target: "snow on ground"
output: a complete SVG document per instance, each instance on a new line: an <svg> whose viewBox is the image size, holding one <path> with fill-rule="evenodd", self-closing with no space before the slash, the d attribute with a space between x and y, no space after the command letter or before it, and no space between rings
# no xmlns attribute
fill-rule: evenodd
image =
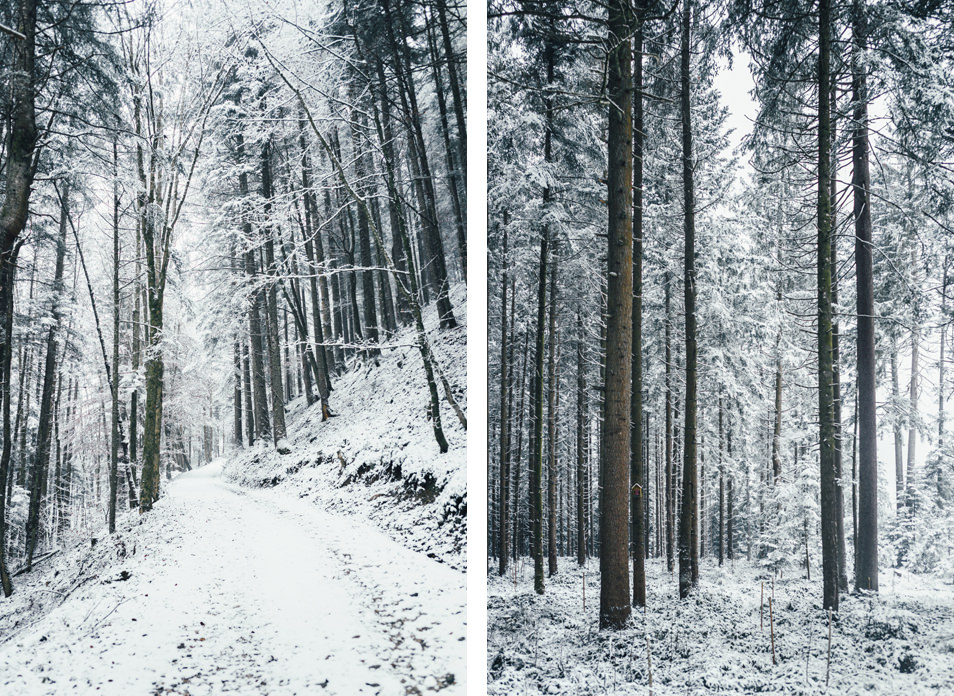
<svg viewBox="0 0 954 696"><path fill-rule="evenodd" d="M288 436L277 452L273 447L252 448L237 455L226 467L226 478L249 487L275 487L336 512L370 520L399 542L463 571L466 565L466 433L446 400L440 384L442 426L450 447L446 454L440 454L428 414L430 404L422 361L411 330L405 329L389 342L397 347L385 349L375 365L360 361L357 368L334 380L329 404L336 417L322 423L317 405L307 409L300 399L289 414ZM425 322L433 350L461 408L466 412L466 288L461 284L452 289L451 296L459 328L439 332L435 306L425 309Z"/></svg>
<svg viewBox="0 0 954 696"><path fill-rule="evenodd" d="M125 514L118 535L38 565L36 572L20 577L15 595L3 604L8 613L0 621L0 694L222 694L417 694L441 690L462 694L465 680L465 575L396 543L374 527L271 490L251 491L223 482L219 462L175 478L150 515Z"/></svg>
<svg viewBox="0 0 954 696"><path fill-rule="evenodd" d="M318 410L296 401L290 413L287 438L278 449L263 445L232 453L216 462L163 483L162 497L149 515L121 514L116 536L101 535L96 544L74 535L74 543L52 557L40 560L33 572L17 577L14 596L0 601L0 694L269 694L409 695L436 692L464 694L466 614L466 433L445 401L440 404L450 451L440 455L427 414L429 403L422 362L411 332L404 331L374 364L352 360L351 371L335 380L330 404L336 417L322 424ZM466 411L466 305L463 285L451 292L460 328L439 332L433 307L425 315L433 348L462 408Z"/></svg>
<svg viewBox="0 0 954 696"><path fill-rule="evenodd" d="M489 694L516 696L527 694L798 694L954 694L954 588L949 581L884 569L880 578L881 594L873 598L841 597L841 609L833 623L829 686L826 682L828 615L821 609L821 578L785 577L775 579L771 618L768 603L774 584L753 565L740 560L721 568L704 560L699 589L687 602L678 600L677 581L658 560L647 561L649 609L645 614L634 612L630 628L615 632L598 630L599 592L599 559L589 559L584 573L571 558L561 558L559 575L547 579L546 594L541 597L532 592L532 565L522 558L516 574L502 579L489 569L488 634ZM652 690L648 686L647 635L652 659ZM771 624L774 624L776 665L772 663ZM764 581L764 614L760 617L760 595Z"/></svg>

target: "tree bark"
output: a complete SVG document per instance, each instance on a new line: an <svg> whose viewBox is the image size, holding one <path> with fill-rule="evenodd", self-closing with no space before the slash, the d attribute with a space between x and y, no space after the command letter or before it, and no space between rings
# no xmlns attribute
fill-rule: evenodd
<svg viewBox="0 0 954 696"><path fill-rule="evenodd" d="M681 63L681 106L685 248L684 271L684 300L686 331L686 394L684 406L683 489L680 514L679 545L679 595L684 599L698 583L698 499L698 475L696 467L696 424L697 356L695 302L696 295L695 246L695 214L690 87L691 80L690 56L691 6L689 0L683 0Z"/></svg>
<svg viewBox="0 0 954 696"><path fill-rule="evenodd" d="M817 219L818 229L817 253L818 374L822 549L823 581L823 607L837 612L839 588L836 461L833 388L833 353L831 248L832 242L830 185L831 171L830 57L831 39L831 13L830 0L819 0L819 51L817 71L819 105Z"/></svg>
<svg viewBox="0 0 954 696"><path fill-rule="evenodd" d="M851 83L854 106L854 131L852 135L852 151L855 230L855 257L858 322L857 354L858 362L857 426L858 430L858 495L857 550L855 554L855 590L878 590L878 450L876 377L874 284L872 254L871 195L871 177L868 166L868 87L863 55L868 43L868 28L864 0L854 0L852 7L852 39ZM897 386L897 359L892 362L894 382Z"/></svg>
<svg viewBox="0 0 954 696"><path fill-rule="evenodd" d="M915 490L915 468L917 439L918 395L919 353L920 336L918 326L913 326L911 334L911 376L909 386L909 421L906 478L906 502L908 510L913 514L916 505Z"/></svg>
<svg viewBox="0 0 954 696"><path fill-rule="evenodd" d="M619 629L626 625L631 611L628 561L630 477L630 395L632 375L633 233L633 146L632 139L633 87L631 33L631 13L628 3L612 0L608 8L608 63L607 92L609 100L608 155L608 235L607 257L608 261L606 343L604 398L602 489L600 512L600 571L601 575L600 628Z"/></svg>
<svg viewBox="0 0 954 696"><path fill-rule="evenodd" d="M500 577L506 574L509 558L509 473L510 440L508 402L509 369L508 360L507 304L509 252L508 245L508 226L505 218L503 227L501 302L500 395L500 460L499 483L499 520L498 524L499 542L498 556Z"/></svg>
<svg viewBox="0 0 954 696"><path fill-rule="evenodd" d="M633 292L632 315L632 346L631 365L632 383L630 409L631 420L630 473L633 497L631 506L632 524L633 590L633 605L642 607L646 606L645 549L641 542L644 535L644 505L646 486L643 453L642 360L642 268L643 230L643 151L644 147L643 84L642 56L643 52L643 27L641 18L637 18L634 49L633 111L634 115L633 144L633 263L632 278Z"/></svg>
<svg viewBox="0 0 954 696"><path fill-rule="evenodd" d="M466 211L462 196L464 183L461 176L461 170L456 166L455 157L455 150L451 144L447 113L446 101L439 58L433 33L428 22L428 41L431 52L432 64L436 94L438 102L442 138L445 151L446 165L448 169L448 188L453 206L457 241L460 256L462 275L466 282L467 256L466 223Z"/></svg>
<svg viewBox="0 0 954 696"><path fill-rule="evenodd" d="M588 417L586 402L586 388L584 350L585 345L583 327L582 314L578 306L577 311L577 428L576 432L577 444L577 466L576 470L577 488L576 492L577 500L577 560L579 565L584 566L586 559L586 512L585 491L586 463L585 452L586 424Z"/></svg>
<svg viewBox="0 0 954 696"><path fill-rule="evenodd" d="M893 417L894 454L896 481L896 506L899 513L904 508L904 478L903 455L903 445L900 408L901 400L900 391L897 338L892 335L890 356L891 366Z"/></svg>
<svg viewBox="0 0 954 696"><path fill-rule="evenodd" d="M379 341L378 321L376 306L373 265L368 215L366 207L358 206L358 235L360 262L363 267L360 273L364 315L365 337L370 344L367 351L370 356L375 357L380 354ZM370 167L360 139L357 108L353 108L351 116L351 133L355 172L357 181L357 190L362 197L368 198L367 180L370 174Z"/></svg>
<svg viewBox="0 0 954 696"><path fill-rule="evenodd" d="M36 0L20 0L17 21L17 31L24 37L13 43L13 63L10 70L9 99L12 106L9 116L9 132L6 151L6 188L0 215L0 308L4 329L0 344L0 367L3 382L0 389L2 397L4 439L3 452L0 456L0 481L6 481L10 464L11 445L10 410L10 368L12 361L12 323L15 268L20 244L19 237L25 226L28 214L30 193L34 175L33 159L37 141L37 131L35 117L35 76L34 72L37 7ZM9 596L13 589L5 561L6 517L6 485L0 487L0 585L5 596Z"/></svg>
<svg viewBox="0 0 954 696"><path fill-rule="evenodd" d="M118 477L120 438L119 379L120 286L119 281L120 248L119 239L119 219L120 201L118 177L118 143L114 137L113 144L113 297L113 348L112 361L113 373L111 381L111 438L109 479L110 493L108 515L108 530L110 534L115 533L117 499L118 495Z"/></svg>
<svg viewBox="0 0 954 696"><path fill-rule="evenodd" d="M673 429L672 372L671 335L671 273L667 270L664 275L664 297L665 315L664 324L665 346L665 464L666 532L666 552L667 570L671 573L674 569L675 529L675 501L673 455L674 436Z"/></svg>
<svg viewBox="0 0 954 696"><path fill-rule="evenodd" d="M266 222L260 233L264 239L263 250L263 271L268 280L265 295L265 328L266 348L268 354L272 412L272 434L273 440L276 444L286 436L285 413L285 393L282 377L282 366L277 298L277 268L274 247L274 234L268 219L271 213L273 192L270 143L267 139L261 152L261 182Z"/></svg>
<svg viewBox="0 0 954 696"><path fill-rule="evenodd" d="M855 229L855 254L858 326L857 339L858 382L859 488L855 590L878 590L877 448L876 395L876 368L871 213L866 72L862 55L867 47L867 19L863 0L854 0L852 16L852 85L854 108L853 157L853 186Z"/></svg>
<svg viewBox="0 0 954 696"><path fill-rule="evenodd" d="M725 545L724 541L725 535L725 477L723 457L723 402L721 394L718 401L718 463L719 485L718 493L719 499L718 522L718 562L720 567L723 565L725 553Z"/></svg>
<svg viewBox="0 0 954 696"><path fill-rule="evenodd" d="M548 535L548 569L550 578L557 573L557 540L556 536L557 514L557 460L556 456L557 436L557 343L556 314L557 292L557 261L555 257L550 267L549 345L548 368L548 458L548 474L547 497L548 521L547 525Z"/></svg>

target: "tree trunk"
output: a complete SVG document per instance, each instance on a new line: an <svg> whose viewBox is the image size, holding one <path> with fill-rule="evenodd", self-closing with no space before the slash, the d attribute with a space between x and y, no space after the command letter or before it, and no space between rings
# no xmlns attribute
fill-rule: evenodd
<svg viewBox="0 0 954 696"><path fill-rule="evenodd" d="M509 367L508 362L507 303L509 253L508 244L508 230L507 221L505 216L503 227L501 302L500 403L500 460L499 483L499 519L498 526L499 540L498 544L499 576L505 576L509 559L509 483L510 473L509 468L510 440L508 404Z"/></svg>
<svg viewBox="0 0 954 696"><path fill-rule="evenodd" d="M665 345L665 482L666 514L666 550L667 570L671 573L674 569L675 529L675 518L673 448L674 443L673 422L671 333L671 315L670 311L671 297L671 273L667 270L664 275L664 294L665 316L664 323Z"/></svg>
<svg viewBox="0 0 954 696"><path fill-rule="evenodd" d="M731 561L735 559L734 542L734 526L735 522L734 513L733 478L731 473L728 478L727 487L727 507L726 514L727 518L726 541L727 558ZM732 428L730 423L727 429L726 448L726 453L729 461L732 461Z"/></svg>
<svg viewBox="0 0 954 696"><path fill-rule="evenodd" d="M891 352L890 357L891 365L893 416L894 453L896 481L896 504L899 514L904 506L904 478L903 455L903 444L900 413L901 398L900 393L897 337L891 337Z"/></svg>
<svg viewBox="0 0 954 696"><path fill-rule="evenodd" d="M914 474L915 468L917 439L918 395L919 349L920 338L918 327L914 326L911 333L911 375L909 389L909 419L906 481L906 502L908 510L913 513L916 505L915 492L915 478Z"/></svg>
<svg viewBox="0 0 954 696"><path fill-rule="evenodd" d="M24 38L13 42L13 60L9 74L8 99L11 104L5 166L6 170L6 188L0 215L0 307L4 329L0 345L0 369L3 381L0 390L2 397L4 441L0 465L0 480L6 482L10 461L11 448L10 405L10 368L12 361L12 323L15 267L20 244L19 237L25 226L28 214L30 193L34 174L33 160L37 139L35 115L35 77L34 73L37 0L20 0L16 29ZM12 585L5 562L6 486L0 486L0 585L6 597L12 593Z"/></svg>
<svg viewBox="0 0 954 696"><path fill-rule="evenodd" d="M542 504L543 506L542 484L543 434L543 371L547 270L549 255L549 231L545 226L541 239L538 273L537 320L535 332L531 390L530 395L531 430L530 443L530 458L528 467L529 485L529 505L531 533L531 552L534 562L534 587L537 594L543 594L544 588ZM547 130L546 142L549 142L549 130ZM548 196L548 189L544 195Z"/></svg>
<svg viewBox="0 0 954 696"><path fill-rule="evenodd" d="M823 596L823 607L837 612L839 589L836 460L833 389L833 354L831 246L832 242L830 184L831 173L830 80L831 9L829 0L819 0L819 50L817 74L819 108L817 217L818 222L817 264L819 421L823 574L824 589Z"/></svg>
<svg viewBox="0 0 954 696"><path fill-rule="evenodd" d="M527 381L527 374L529 366L529 331L524 330L523 365L519 389L519 405L517 411L519 415L516 428L517 438L517 445L516 456L511 459L514 463L513 486L513 500L518 500L520 496L521 466L523 453L523 428L525 409L524 410ZM521 507L514 504L513 557L515 563L519 554L523 552L524 542L524 521Z"/></svg>
<svg viewBox="0 0 954 696"><path fill-rule="evenodd" d="M454 51L451 41L446 9L446 0L436 0L439 21L448 68L449 80L452 92L454 110L458 132L458 148L464 186L466 192L466 172L467 168L466 153L466 145L467 141L464 111L464 91L461 89L457 66L457 55Z"/></svg>
<svg viewBox="0 0 954 696"><path fill-rule="evenodd" d="M862 54L867 49L867 21L863 0L854 0L853 7L852 85L854 108L853 157L853 185L855 228L855 252L858 326L857 341L858 383L859 481L857 544L855 575L855 590L878 590L877 467L876 372L872 246L867 101L867 83Z"/></svg>
<svg viewBox="0 0 954 696"><path fill-rule="evenodd" d="M695 214L690 96L690 50L691 6L689 0L683 0L681 64L681 103L685 252L684 279L684 299L686 330L686 394L684 406L685 422L683 440L683 478L679 536L679 595L684 599L698 583L698 516L697 508L698 475L696 467L696 402L697 358L695 301L696 295L695 246Z"/></svg>
<svg viewBox="0 0 954 696"><path fill-rule="evenodd" d="M120 248L119 239L119 220L120 200L118 178L118 143L114 136L113 145L113 280L113 342L111 392L111 438L109 479L110 493L108 513L108 530L110 534L115 533L117 497L118 493L118 475L120 440L119 379L120 288L119 283Z"/></svg>
<svg viewBox="0 0 954 696"><path fill-rule="evenodd" d="M719 496L718 549L718 562L720 567L723 565L725 553L725 477L723 457L723 401L720 394L718 405L718 433L719 455Z"/></svg>
<svg viewBox="0 0 954 696"><path fill-rule="evenodd" d="M557 262L555 258L550 266L549 348L548 367L548 462L547 506L548 510L548 570L551 577L557 573L557 545L556 541L557 503L557 460L556 456L557 438L557 341L556 325L557 281Z"/></svg>
<svg viewBox="0 0 954 696"><path fill-rule="evenodd" d="M632 376L633 233L633 155L632 132L633 87L631 35L631 16L628 3L614 0L609 4L607 93L609 98L608 157L608 258L605 377L603 383L604 417L602 439L602 487L600 511L600 571L601 575L600 628L620 629L626 625L631 613L628 558L629 527L630 395Z"/></svg>
<svg viewBox="0 0 954 696"><path fill-rule="evenodd" d="M271 213L273 192L271 164L271 149L270 142L266 140L261 153L261 182L266 222L260 232L264 238L263 252L264 256L263 271L268 280L265 305L266 345L268 353L272 412L272 436L275 444L286 436L285 413L285 394L282 378L282 367L277 298L277 268L274 249L274 238L273 231L268 221Z"/></svg>
<svg viewBox="0 0 954 696"><path fill-rule="evenodd" d="M843 467L842 444L842 413L840 371L840 330L835 310L838 306L838 276L836 223L837 211L837 135L836 120L833 116L831 123L831 173L829 188L832 237L831 248L832 288L831 292L833 312L832 319L832 385L836 495L837 549L839 590L848 592L844 523ZM838 114L836 106L836 83L832 81L830 109L833 114Z"/></svg>
<svg viewBox="0 0 954 696"><path fill-rule="evenodd" d="M643 42L643 27L641 18L637 18L634 49L633 111L634 115L633 144L633 260L632 280L633 292L632 315L632 346L631 365L632 383L630 409L631 414L630 481L633 495L631 508L632 524L633 588L633 605L642 607L646 606L645 551L642 542L644 534L644 507L646 487L643 453L642 406L642 262L643 236L643 160L644 138L643 107L643 71L642 64Z"/></svg>
<svg viewBox="0 0 954 696"><path fill-rule="evenodd" d="M335 370L334 359L334 352L323 344L333 338L332 328L329 313L329 292L325 264L325 254L319 227L318 207L314 192L311 188L312 174L311 160L308 154L304 117L299 113L299 142L302 152L302 183L304 191L305 221L305 251L310 270L309 284L316 341L316 357L322 373L317 377L319 393L325 390L330 391L330 373Z"/></svg>
<svg viewBox="0 0 954 696"><path fill-rule="evenodd" d="M585 447L586 429L585 424L588 419L586 404L586 389L584 348L585 344L581 311L578 306L577 313L577 428L576 432L577 444L577 466L576 470L577 486L577 561L580 566L585 565L586 555L586 525L585 480L586 472Z"/></svg>
<svg viewBox="0 0 954 696"><path fill-rule="evenodd" d="M233 342L233 377L234 381L233 396L233 417L234 421L233 434L233 440L234 444L241 448L243 444L242 391L242 361L241 350L238 336L236 335Z"/></svg>
<svg viewBox="0 0 954 696"><path fill-rule="evenodd" d="M399 229L404 229L405 221L401 204L401 197L397 185L393 130L391 120L390 99L388 93L383 61L376 60L380 106L379 138L384 158L388 188L388 204L392 245L391 256L399 272L406 273L408 266L400 240ZM398 318L403 326L409 324L412 320L409 308L401 293L398 293L397 302ZM395 279L398 284L407 282L399 276Z"/></svg>
<svg viewBox="0 0 954 696"><path fill-rule="evenodd" d="M250 248L244 254L245 271L251 291L248 309L251 374L254 399L254 416L255 436L249 438L250 444L269 437L271 431L268 410L267 394L265 384L265 371L262 346L262 322L261 313L264 303L262 290L258 287L256 255L254 249ZM243 214L242 229L247 245L253 242L253 231L247 209ZM239 175L239 194L245 199L249 196L248 175L243 169ZM240 162L244 159L244 137L240 134L236 136L238 157Z"/></svg>
<svg viewBox="0 0 954 696"><path fill-rule="evenodd" d="M368 215L365 206L358 206L358 235L360 262L363 268L360 273L364 315L365 337L370 344L368 354L373 357L380 355L380 348L376 345L379 341L378 321L376 306L373 265ZM360 138L357 109L353 109L351 116L351 133L355 172L359 194L364 198L368 197L367 180L370 174L370 168Z"/></svg>

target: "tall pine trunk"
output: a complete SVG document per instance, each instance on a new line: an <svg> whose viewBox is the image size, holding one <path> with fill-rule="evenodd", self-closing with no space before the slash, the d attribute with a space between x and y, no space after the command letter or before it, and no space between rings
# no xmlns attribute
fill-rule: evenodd
<svg viewBox="0 0 954 696"><path fill-rule="evenodd" d="M642 57L643 47L643 27L641 19L637 18L638 26L635 33L634 56L633 107L634 119L633 142L633 259L632 282L633 286L631 371L632 377L631 402L631 423L630 472L633 497L631 506L632 524L633 590L633 604L641 607L646 605L645 550L642 540L644 534L645 516L643 503L647 492L643 454L642 379L642 261L643 237L643 160L644 138L642 85L643 79Z"/></svg>
<svg viewBox="0 0 954 696"><path fill-rule="evenodd" d="M600 570L601 576L600 627L616 629L624 627L631 613L628 563L630 475L630 398L632 367L633 239L633 155L632 132L633 87L630 6L620 0L612 0L609 5L607 94L609 99L607 202L608 208L607 285L605 371L603 383L604 415L602 438L602 484L600 514Z"/></svg>
<svg viewBox="0 0 954 696"><path fill-rule="evenodd" d="M857 414L859 446L858 475L858 511L855 586L857 590L878 590L877 458L876 373L872 241L867 102L868 96L863 54L867 47L867 20L863 0L854 0L852 16L852 85L854 109L853 156L853 184L855 231L855 253L858 327L857 338L858 388Z"/></svg>
<svg viewBox="0 0 954 696"><path fill-rule="evenodd" d="M498 524L499 540L499 575L506 575L509 558L509 485L510 427L508 408L508 392L509 380L507 314L508 266L508 230L505 218L503 228L501 300L500 405L500 461L499 484L499 520Z"/></svg>
<svg viewBox="0 0 954 696"><path fill-rule="evenodd" d="M686 394L684 406L683 465L679 539L679 595L684 599L698 583L698 482L696 442L697 356L695 302L696 297L695 244L695 214L690 86L691 82L690 57L691 6L689 0L683 0L681 55L681 109L685 247L684 270L684 302L686 329Z"/></svg>
<svg viewBox="0 0 954 696"><path fill-rule="evenodd" d="M557 573L557 539L556 535L557 513L557 460L556 456L557 436L557 394L558 390L557 375L557 331L556 327L557 279L557 261L555 257L549 268L550 278L549 337L548 374L548 441L547 445L548 463L547 507L548 511L548 521L547 525L548 535L548 570L551 577Z"/></svg>
<svg viewBox="0 0 954 696"><path fill-rule="evenodd" d="M577 511L577 560L579 565L584 566L586 559L586 518L585 487L586 469L585 440L587 432L586 425L588 418L586 402L585 358L584 349L585 344L584 337L582 315L578 307L577 312L577 427L576 431L577 445L576 481L577 485L576 495Z"/></svg>
<svg viewBox="0 0 954 696"><path fill-rule="evenodd" d="M831 247L832 243L830 183L831 171L830 53L831 43L831 13L830 0L819 0L819 49L817 70L819 131L818 135L817 248L818 386L821 498L821 522L824 608L837 611L839 589L836 458L833 387L833 347Z"/></svg>

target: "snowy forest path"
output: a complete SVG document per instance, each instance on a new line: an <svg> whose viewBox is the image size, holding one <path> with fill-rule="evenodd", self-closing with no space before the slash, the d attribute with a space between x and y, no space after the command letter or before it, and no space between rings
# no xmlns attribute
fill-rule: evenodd
<svg viewBox="0 0 954 696"><path fill-rule="evenodd" d="M417 694L433 690L462 691L465 678L465 575L405 548L358 519L332 514L313 505L268 491L242 489L221 481L220 469L212 465L179 477L168 485L165 497L134 542L120 572L82 589L35 625L0 647L0 690L14 687L17 693L82 693L99 686L99 693L202 694L220 693L265 694Z"/></svg>

